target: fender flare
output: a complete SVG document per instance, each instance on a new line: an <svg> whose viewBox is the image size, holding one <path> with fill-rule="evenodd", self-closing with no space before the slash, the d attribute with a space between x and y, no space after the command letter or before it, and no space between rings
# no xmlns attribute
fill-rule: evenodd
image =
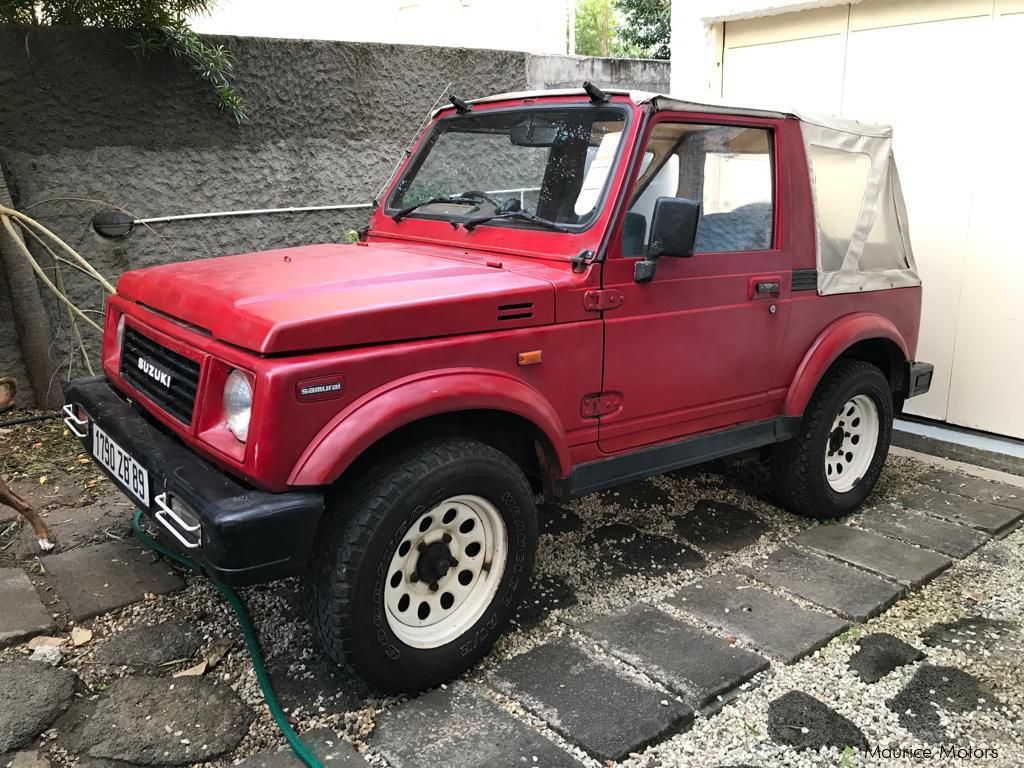
<svg viewBox="0 0 1024 768"><path fill-rule="evenodd" d="M288 480L290 486L318 486L332 484L356 458L378 441L399 428L428 417L468 410L495 410L517 415L532 423L547 439L554 452L559 476L565 478L571 465L569 450L561 421L550 402L538 391L521 380L501 371L465 368L421 373L390 382L362 396L339 412L312 440L294 466Z"/></svg>
<svg viewBox="0 0 1024 768"><path fill-rule="evenodd" d="M802 416L818 384L829 368L845 351L858 342L874 339L883 339L894 343L900 350L905 360L909 359L908 347L900 332L888 318L872 313L855 313L838 319L830 325L815 339L799 366L784 401L783 412L786 416Z"/></svg>

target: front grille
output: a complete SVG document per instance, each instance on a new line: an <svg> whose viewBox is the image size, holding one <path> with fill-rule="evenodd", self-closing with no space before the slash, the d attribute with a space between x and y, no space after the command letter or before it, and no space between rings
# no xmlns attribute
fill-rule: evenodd
<svg viewBox="0 0 1024 768"><path fill-rule="evenodd" d="M131 328L125 327L121 364L121 375L134 387L183 424L190 425L193 415L200 373L200 364L166 348Z"/></svg>

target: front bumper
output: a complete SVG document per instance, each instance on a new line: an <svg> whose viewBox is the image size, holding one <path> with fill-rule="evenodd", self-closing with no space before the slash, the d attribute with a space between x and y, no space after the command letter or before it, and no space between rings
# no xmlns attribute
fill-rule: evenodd
<svg viewBox="0 0 1024 768"><path fill-rule="evenodd" d="M165 533L171 546L194 560L205 572L227 584L242 586L295 575L304 571L324 506L324 495L317 491L298 491L276 494L248 489L149 422L120 396L103 377L77 379L65 384L66 424L82 441L91 457L95 424L148 471L150 507L142 512ZM97 462L97 464L124 491L122 482ZM138 499L126 492L127 496L138 505Z"/></svg>

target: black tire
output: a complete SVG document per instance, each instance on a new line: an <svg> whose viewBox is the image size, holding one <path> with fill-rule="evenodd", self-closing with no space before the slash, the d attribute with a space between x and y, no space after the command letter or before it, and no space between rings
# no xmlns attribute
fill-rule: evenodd
<svg viewBox="0 0 1024 768"><path fill-rule="evenodd" d="M329 657L380 690L388 692L416 691L441 683L468 669L489 651L527 589L534 562L537 537L536 511L529 483L517 465L506 455L476 440L457 438L423 442L385 461L331 500L303 584L304 604L315 642ZM477 622L452 642L427 650L406 645L392 630L387 619L384 595L390 561L409 529L422 514L448 498L461 494L481 495L496 507L506 527L508 550L506 563L497 591Z"/></svg>
<svg viewBox="0 0 1024 768"><path fill-rule="evenodd" d="M841 359L826 374L807 407L795 438L773 447L771 465L775 494L784 508L801 515L817 519L834 519L850 513L858 507L871 492L882 470L891 441L894 412L892 391L883 372L871 363L850 359ZM853 487L841 493L834 490L827 480L825 458L833 422L840 410L853 396L868 395L878 410L879 426L874 455L867 469Z"/></svg>

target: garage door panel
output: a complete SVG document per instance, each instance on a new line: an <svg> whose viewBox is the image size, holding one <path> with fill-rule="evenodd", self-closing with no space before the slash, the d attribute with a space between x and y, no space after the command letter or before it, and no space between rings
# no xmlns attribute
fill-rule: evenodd
<svg viewBox="0 0 1024 768"><path fill-rule="evenodd" d="M774 105L800 105L803 109L827 113L838 111L840 103L843 63L843 38L839 34L810 38L725 49L723 68L723 95L726 100L739 103ZM815 66L807 66L811 60Z"/></svg>
<svg viewBox="0 0 1024 768"><path fill-rule="evenodd" d="M843 5L796 14L788 14L748 20L731 21L726 24L725 44L726 48L768 44L803 39L845 34L849 12L847 6Z"/></svg>
<svg viewBox="0 0 1024 768"><path fill-rule="evenodd" d="M916 261L925 285L918 356L937 366L931 392L907 404L910 412L938 419L946 419L965 254L977 165L974 133L964 127L942 124L937 116L954 93L958 111L970 113L981 107L978 89L990 23L987 17L932 22L857 31L849 34L843 113L861 119L888 122L894 126L894 145L907 204Z"/></svg>
<svg viewBox="0 0 1024 768"><path fill-rule="evenodd" d="M1019 127L1024 121L1024 106L1016 94L1007 93L1002 82L994 77L986 89L987 118L979 135L977 173L968 242L950 395L949 418L954 423L1024 439L1024 302L1020 291L1024 283L1024 227L1021 223L1024 201L1021 191L1024 174L1024 151L1019 138ZM1001 15L995 21L988 64L993 72L1016 73L1024 72L1024 13Z"/></svg>
<svg viewBox="0 0 1024 768"><path fill-rule="evenodd" d="M992 0L904 0L898 3L891 0L867 0L867 1L850 6L850 31L916 24L974 17L990 18L992 10Z"/></svg>

